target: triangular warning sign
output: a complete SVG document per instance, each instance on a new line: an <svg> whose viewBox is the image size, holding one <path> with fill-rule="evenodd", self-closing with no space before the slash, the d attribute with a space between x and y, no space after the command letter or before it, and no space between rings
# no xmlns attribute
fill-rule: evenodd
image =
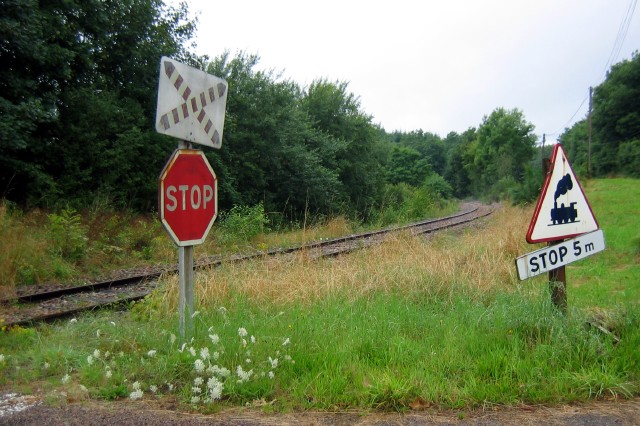
<svg viewBox="0 0 640 426"><path fill-rule="evenodd" d="M556 144L552 153L550 171L546 179L536 206L527 234L526 238L529 243L533 243L555 241L574 237L600 228L590 206L561 145Z"/></svg>

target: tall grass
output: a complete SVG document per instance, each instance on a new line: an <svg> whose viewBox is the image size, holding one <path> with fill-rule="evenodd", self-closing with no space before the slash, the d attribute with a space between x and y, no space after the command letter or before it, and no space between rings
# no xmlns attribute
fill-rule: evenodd
<svg viewBox="0 0 640 426"><path fill-rule="evenodd" d="M391 235L383 244L336 259L313 260L313 254L303 251L289 257L268 257L242 264L228 264L197 274L198 304L204 309L217 305L231 295L241 295L255 301L283 306L295 302L312 303L334 294L345 292L351 300L372 294L402 292L409 294L440 295L449 298L466 293L480 291L492 292L499 289L511 290L516 274L512 260L527 248L516 230L526 227L521 209L505 208L497 213L484 229L475 229L438 236L425 243L424 239L405 233ZM167 290L162 297L166 299L170 311L177 301L177 277L168 277Z"/></svg>

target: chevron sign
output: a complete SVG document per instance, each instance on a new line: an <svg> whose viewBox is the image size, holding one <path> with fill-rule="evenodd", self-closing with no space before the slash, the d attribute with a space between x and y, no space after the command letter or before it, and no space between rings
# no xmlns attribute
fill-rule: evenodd
<svg viewBox="0 0 640 426"><path fill-rule="evenodd" d="M166 134L187 141L221 149L228 85L226 81L197 69L178 62L167 57L161 57L156 116L156 130L160 133Z"/></svg>

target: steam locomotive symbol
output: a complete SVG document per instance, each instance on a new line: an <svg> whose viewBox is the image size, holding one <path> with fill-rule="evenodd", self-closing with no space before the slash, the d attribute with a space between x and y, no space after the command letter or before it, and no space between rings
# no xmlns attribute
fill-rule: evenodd
<svg viewBox="0 0 640 426"><path fill-rule="evenodd" d="M573 188L573 183L570 174L566 174L563 178L561 178L557 185L554 201L554 207L551 211L551 220L553 225L576 222L578 215L578 213L575 207L576 202L571 202L569 206L565 206L563 202L558 208L557 202L558 198L566 193Z"/></svg>

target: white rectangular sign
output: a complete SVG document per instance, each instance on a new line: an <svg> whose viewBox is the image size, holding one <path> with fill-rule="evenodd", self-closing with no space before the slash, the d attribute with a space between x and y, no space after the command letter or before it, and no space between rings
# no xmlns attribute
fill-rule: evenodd
<svg viewBox="0 0 640 426"><path fill-rule="evenodd" d="M602 230L596 230L596 231L581 235L572 239L564 241L558 244L546 247L517 258L516 262L519 278L521 280L527 279L590 256L605 249L605 242Z"/></svg>
<svg viewBox="0 0 640 426"><path fill-rule="evenodd" d="M185 65L167 57L162 57L160 69L156 117L156 130L160 133L166 134L187 141L217 148L221 148L228 87L227 81L195 68Z"/></svg>

